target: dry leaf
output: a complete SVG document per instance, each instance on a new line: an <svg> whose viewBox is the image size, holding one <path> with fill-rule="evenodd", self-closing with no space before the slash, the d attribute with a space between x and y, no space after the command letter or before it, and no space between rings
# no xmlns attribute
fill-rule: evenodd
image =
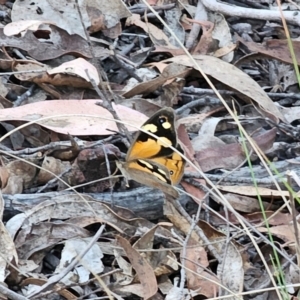
<svg viewBox="0 0 300 300"><path fill-rule="evenodd" d="M219 59L211 56L199 55L194 56L194 58L203 71L203 72L219 81L237 91L242 95L253 100L262 108L267 112L271 114L277 118L284 120L283 116L280 112L278 108L274 103L267 95L263 89L251 77L234 66ZM197 68L193 63L188 56L184 55L180 55L166 60L163 62L174 62L189 67Z"/></svg>
<svg viewBox="0 0 300 300"><path fill-rule="evenodd" d="M13 36L7 37L4 33L2 28L0 28L0 41L3 46L8 47L12 47L20 49L27 51L30 56L40 61L52 59L70 53L76 53L81 56L87 57L91 57L90 51L87 42L81 37L77 35L71 35L64 30L60 28L53 25L49 25L49 38L47 42L39 40L32 31L27 31L23 37Z"/></svg>
<svg viewBox="0 0 300 300"><path fill-rule="evenodd" d="M52 69L47 71L50 75L58 74L59 73L75 75L83 78L88 82L92 81L91 80L92 78L97 86L100 82L99 76L96 68L88 62L82 58L79 58L74 60L64 63L58 67Z"/></svg>
<svg viewBox="0 0 300 300"><path fill-rule="evenodd" d="M148 299L155 295L158 289L155 275L153 270L146 260L132 247L128 241L120 236L117 236L116 239L118 243L124 250L133 267L137 273L139 279L143 288L143 298Z"/></svg>
<svg viewBox="0 0 300 300"><path fill-rule="evenodd" d="M73 135L99 135L112 134L113 131L118 131L114 121L106 120L102 118L106 118L113 120L112 115L105 109L96 105L97 100L53 100L51 101L40 102L3 110L0 110L0 121L16 120L21 121L37 121L36 123L41 125L56 132ZM133 125L139 127L146 121L147 117L136 111L121 105L113 105L118 115L123 121ZM127 125L129 130L137 131L137 129ZM45 117L49 117L47 120L39 121L38 120ZM79 114L89 116L78 117ZM66 115L63 117L55 117L59 115Z"/></svg>

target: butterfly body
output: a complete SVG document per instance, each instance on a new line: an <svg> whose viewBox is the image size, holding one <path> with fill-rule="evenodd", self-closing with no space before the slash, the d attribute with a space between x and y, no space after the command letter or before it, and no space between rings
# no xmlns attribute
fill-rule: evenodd
<svg viewBox="0 0 300 300"><path fill-rule="evenodd" d="M181 180L184 170L185 161L180 155L169 147L171 146L178 150L181 154L183 151L177 142L177 138L175 126L175 115L172 108L163 108L156 113L145 122L141 128L145 131L139 131L126 155L126 160L121 167L126 170L127 177L148 186L160 189L164 192L173 196L174 197L178 197L178 192L171 186L176 184ZM156 136L148 135L148 132Z"/></svg>

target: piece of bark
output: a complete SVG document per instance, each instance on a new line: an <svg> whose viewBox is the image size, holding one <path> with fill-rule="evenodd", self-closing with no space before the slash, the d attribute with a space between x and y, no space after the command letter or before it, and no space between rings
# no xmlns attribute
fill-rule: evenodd
<svg viewBox="0 0 300 300"><path fill-rule="evenodd" d="M163 217L163 205L164 197L163 193L158 190L145 187L137 188L129 191L116 192L112 195L109 193L87 193L82 195L87 195L98 201L101 201L110 205L113 197L114 205L126 208L130 210L138 217L142 217L151 220L157 219ZM4 219L7 220L13 216L44 201L52 199L62 194L69 195L74 194L74 192L64 191L52 192L40 194L18 194L12 195L4 194L3 196L5 203ZM193 203L188 196L180 195L180 201L185 208L188 204L189 208L193 206Z"/></svg>

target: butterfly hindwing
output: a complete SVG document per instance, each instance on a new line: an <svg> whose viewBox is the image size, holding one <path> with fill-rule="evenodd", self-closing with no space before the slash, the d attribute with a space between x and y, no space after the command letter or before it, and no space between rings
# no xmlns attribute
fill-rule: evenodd
<svg viewBox="0 0 300 300"><path fill-rule="evenodd" d="M123 175L127 177L127 179L131 179L150 187L159 189L165 193L172 196L172 197L176 198L180 195L178 193L171 184L171 180L169 174L169 170L165 166L161 165L149 160L141 160L139 163L135 160L128 163L121 164L117 161L118 168L122 171Z"/></svg>
<svg viewBox="0 0 300 300"><path fill-rule="evenodd" d="M169 156L154 158L150 160L153 161L161 165L164 165L169 171L172 186L173 185L175 185L179 183L183 175L185 162L183 159L177 152L173 151ZM184 154L182 148L178 144L176 148L176 149L183 154Z"/></svg>

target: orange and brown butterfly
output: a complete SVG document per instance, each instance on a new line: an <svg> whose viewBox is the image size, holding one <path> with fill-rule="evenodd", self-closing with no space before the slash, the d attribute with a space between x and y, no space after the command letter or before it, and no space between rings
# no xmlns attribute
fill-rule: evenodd
<svg viewBox="0 0 300 300"><path fill-rule="evenodd" d="M145 122L141 127L145 132L139 131L136 136L129 149L126 156L126 160L124 163L118 164L120 169L126 174L127 179L132 179L138 182L154 188L157 188L177 199L179 193L174 189L173 185L176 185L182 178L184 172L185 160L176 152L169 147L172 146L183 154L183 151L177 141L177 136L175 126L175 114L173 109L167 107L158 111ZM158 137L158 138L152 136L146 133L149 132Z"/></svg>

